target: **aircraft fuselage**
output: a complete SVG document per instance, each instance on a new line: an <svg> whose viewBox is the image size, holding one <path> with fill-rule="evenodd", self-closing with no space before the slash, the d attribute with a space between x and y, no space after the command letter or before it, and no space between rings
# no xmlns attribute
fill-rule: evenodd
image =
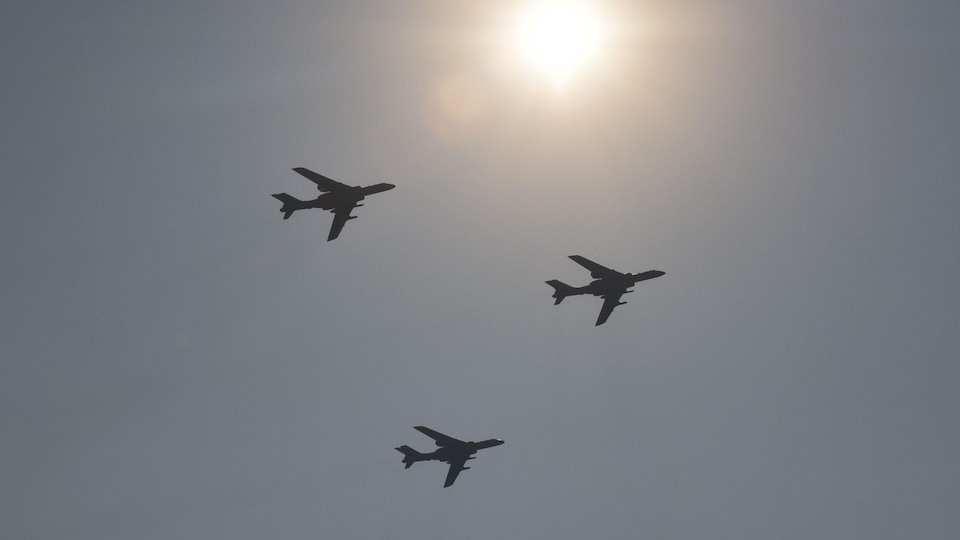
<svg viewBox="0 0 960 540"><path fill-rule="evenodd" d="M453 445L441 447L432 452L426 453L422 453L417 457L416 461L424 461L433 460L450 463L465 459L475 459L472 457L479 450L503 444L503 440L497 439L490 439L485 441L473 442L468 442L462 445Z"/></svg>
<svg viewBox="0 0 960 540"><path fill-rule="evenodd" d="M313 208L319 208L325 210L331 210L342 207L351 207L356 206L361 201L366 198L361 187L355 187L348 190L324 193L319 196L311 202Z"/></svg>
<svg viewBox="0 0 960 540"><path fill-rule="evenodd" d="M583 294L589 294L597 296L616 295L620 295L631 291L627 290L640 280L636 279L639 274L622 274L618 276L610 276L597 279L582 287L574 287L570 295Z"/></svg>

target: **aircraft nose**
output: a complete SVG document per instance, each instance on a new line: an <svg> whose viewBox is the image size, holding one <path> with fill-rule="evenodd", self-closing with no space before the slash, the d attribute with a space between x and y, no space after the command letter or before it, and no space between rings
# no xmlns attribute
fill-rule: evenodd
<svg viewBox="0 0 960 540"><path fill-rule="evenodd" d="M385 183L383 184L386 190L388 190L392 189L396 187L396 185L388 183Z"/></svg>

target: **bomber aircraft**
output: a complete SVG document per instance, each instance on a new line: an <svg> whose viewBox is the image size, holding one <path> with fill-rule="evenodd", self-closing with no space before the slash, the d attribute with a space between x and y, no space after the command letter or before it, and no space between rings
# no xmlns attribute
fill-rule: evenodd
<svg viewBox="0 0 960 540"><path fill-rule="evenodd" d="M416 426L415 429L434 439L439 448L433 452L424 454L417 451L406 445L395 448L404 454L403 462L406 468L410 468L417 461L435 460L448 463L450 466L443 488L451 486L461 471L471 469L464 466L467 460L476 459L473 455L479 450L501 445L505 442L499 439L492 439L476 442L465 442L443 434L423 426Z"/></svg>
<svg viewBox="0 0 960 540"><path fill-rule="evenodd" d="M348 186L303 167L299 167L292 169L316 184L321 194L314 200L302 201L286 193L273 194L272 196L283 203L281 210L284 214L284 219L288 219L296 210L312 208L319 208L332 211L334 215L333 223L328 237L328 241L336 239L347 221L357 217L350 215L353 208L363 206L360 202L368 195L374 194L393 189L395 185L387 183L382 183L364 187L356 186Z"/></svg>
<svg viewBox="0 0 960 540"><path fill-rule="evenodd" d="M604 302L595 325L600 325L606 322L615 307L626 303L619 300L624 293L633 292L629 288L641 281L666 275L663 271L651 270L637 274L623 273L605 267L586 258L578 255L572 255L568 257L590 271L594 281L583 287L573 287L554 279L545 282L556 290L553 295L557 306L566 296L588 294L602 297Z"/></svg>

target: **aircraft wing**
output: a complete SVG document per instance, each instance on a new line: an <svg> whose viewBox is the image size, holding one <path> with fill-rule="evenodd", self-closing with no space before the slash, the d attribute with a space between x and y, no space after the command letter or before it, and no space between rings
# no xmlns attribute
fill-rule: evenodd
<svg viewBox="0 0 960 540"><path fill-rule="evenodd" d="M571 255L569 258L591 271L592 276L595 278L601 278L606 276L618 274L618 272L603 266L590 260L578 255Z"/></svg>
<svg viewBox="0 0 960 540"><path fill-rule="evenodd" d="M433 438L438 446L451 446L460 444L464 444L464 442L449 436L440 433L424 426L416 426L415 429L427 436Z"/></svg>
<svg viewBox="0 0 960 540"><path fill-rule="evenodd" d="M451 486L457 478L460 472L465 469L466 457L465 455L464 458L450 461L450 467L444 483L444 488Z"/></svg>
<svg viewBox="0 0 960 540"><path fill-rule="evenodd" d="M318 173L302 167L299 167L292 169L296 172L300 174L317 185L320 191L326 192L337 191L349 188L349 186L333 180Z"/></svg>
<svg viewBox="0 0 960 540"><path fill-rule="evenodd" d="M615 295L607 295L603 296L604 300L599 316L595 325L600 325L606 322L612 312L620 303L621 294L617 294Z"/></svg>
<svg viewBox="0 0 960 540"><path fill-rule="evenodd" d="M328 238L329 241L337 238L345 224L351 217L350 215L353 209L353 206L344 206L333 209L334 218Z"/></svg>

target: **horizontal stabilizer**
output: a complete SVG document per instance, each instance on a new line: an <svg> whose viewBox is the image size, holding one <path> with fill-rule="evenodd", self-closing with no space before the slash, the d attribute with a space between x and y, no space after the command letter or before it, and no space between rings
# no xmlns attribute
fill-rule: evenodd
<svg viewBox="0 0 960 540"><path fill-rule="evenodd" d="M279 200L283 203L281 210L284 214L284 219L288 219L296 210L304 208L304 202L286 193L272 194L271 196Z"/></svg>
<svg viewBox="0 0 960 540"><path fill-rule="evenodd" d="M560 304L564 298L575 293L575 289L572 287L558 280L550 280L545 282L554 288L555 292L552 296L555 300L555 305Z"/></svg>
<svg viewBox="0 0 960 540"><path fill-rule="evenodd" d="M409 468L417 461L421 461L424 455L420 453L407 445L403 445L394 449L398 450L405 455L403 461L405 468Z"/></svg>

